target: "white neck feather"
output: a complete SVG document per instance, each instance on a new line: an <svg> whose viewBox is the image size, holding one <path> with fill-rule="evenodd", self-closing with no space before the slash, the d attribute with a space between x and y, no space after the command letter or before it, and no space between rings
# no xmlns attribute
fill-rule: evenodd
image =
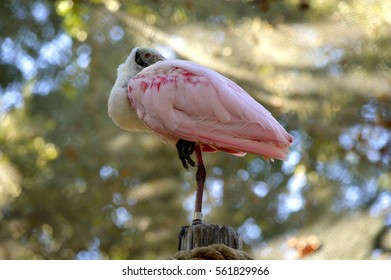
<svg viewBox="0 0 391 280"><path fill-rule="evenodd" d="M133 69L131 65L127 65L131 62L128 58L127 61L119 66L117 72L117 78L115 83L111 91L110 96L108 102L108 112L114 123L119 127L126 130L131 131L144 131L149 130L144 124L137 116L137 115L133 109L130 105L127 95L127 86L129 79L137 74L141 69Z"/></svg>

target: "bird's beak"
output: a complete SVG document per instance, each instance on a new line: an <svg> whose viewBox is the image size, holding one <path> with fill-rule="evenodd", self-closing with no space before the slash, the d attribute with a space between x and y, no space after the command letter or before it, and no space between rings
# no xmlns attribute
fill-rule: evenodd
<svg viewBox="0 0 391 280"><path fill-rule="evenodd" d="M160 55L155 55L155 59L154 57L155 62L160 61L166 60L166 58L159 54Z"/></svg>

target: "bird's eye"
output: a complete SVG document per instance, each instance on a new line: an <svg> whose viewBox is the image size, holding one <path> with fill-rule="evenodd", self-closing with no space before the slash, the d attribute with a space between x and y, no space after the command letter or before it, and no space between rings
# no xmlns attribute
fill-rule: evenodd
<svg viewBox="0 0 391 280"><path fill-rule="evenodd" d="M143 57L145 58L143 59L148 59L152 56L151 53L147 52L148 53L145 53Z"/></svg>

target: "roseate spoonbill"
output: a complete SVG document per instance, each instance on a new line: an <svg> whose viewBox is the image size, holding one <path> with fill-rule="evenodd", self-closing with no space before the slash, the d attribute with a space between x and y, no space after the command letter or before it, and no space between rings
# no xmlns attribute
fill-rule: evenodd
<svg viewBox="0 0 391 280"><path fill-rule="evenodd" d="M194 219L193 223L202 223L202 198L206 172L202 157L202 152L209 152L222 151L239 156L244 156L247 152L260 155L267 159L285 159L289 151L289 147L293 139L263 106L256 101L245 91L231 80L208 68L190 61L180 60L167 60L156 50L148 48L134 48L124 63L119 66L117 73L117 78L109 97L108 106L109 115L117 126L128 131L149 131L157 135L170 144L175 145L181 162L184 168L188 169L188 166L197 166L196 178L197 184ZM190 158L194 151L196 156L196 163Z"/></svg>

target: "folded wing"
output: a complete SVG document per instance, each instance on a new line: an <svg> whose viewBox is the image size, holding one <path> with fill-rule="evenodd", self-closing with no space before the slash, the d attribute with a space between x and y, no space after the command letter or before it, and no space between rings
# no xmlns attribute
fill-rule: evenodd
<svg viewBox="0 0 391 280"><path fill-rule="evenodd" d="M189 61L173 60L164 60L146 68L130 80L128 86L128 97L139 118L155 133L173 143L180 139L202 143L203 151L211 152L220 150L237 155L243 155L247 152L262 155L268 158L285 159L293 139L266 109L235 83L225 77L210 69Z"/></svg>

